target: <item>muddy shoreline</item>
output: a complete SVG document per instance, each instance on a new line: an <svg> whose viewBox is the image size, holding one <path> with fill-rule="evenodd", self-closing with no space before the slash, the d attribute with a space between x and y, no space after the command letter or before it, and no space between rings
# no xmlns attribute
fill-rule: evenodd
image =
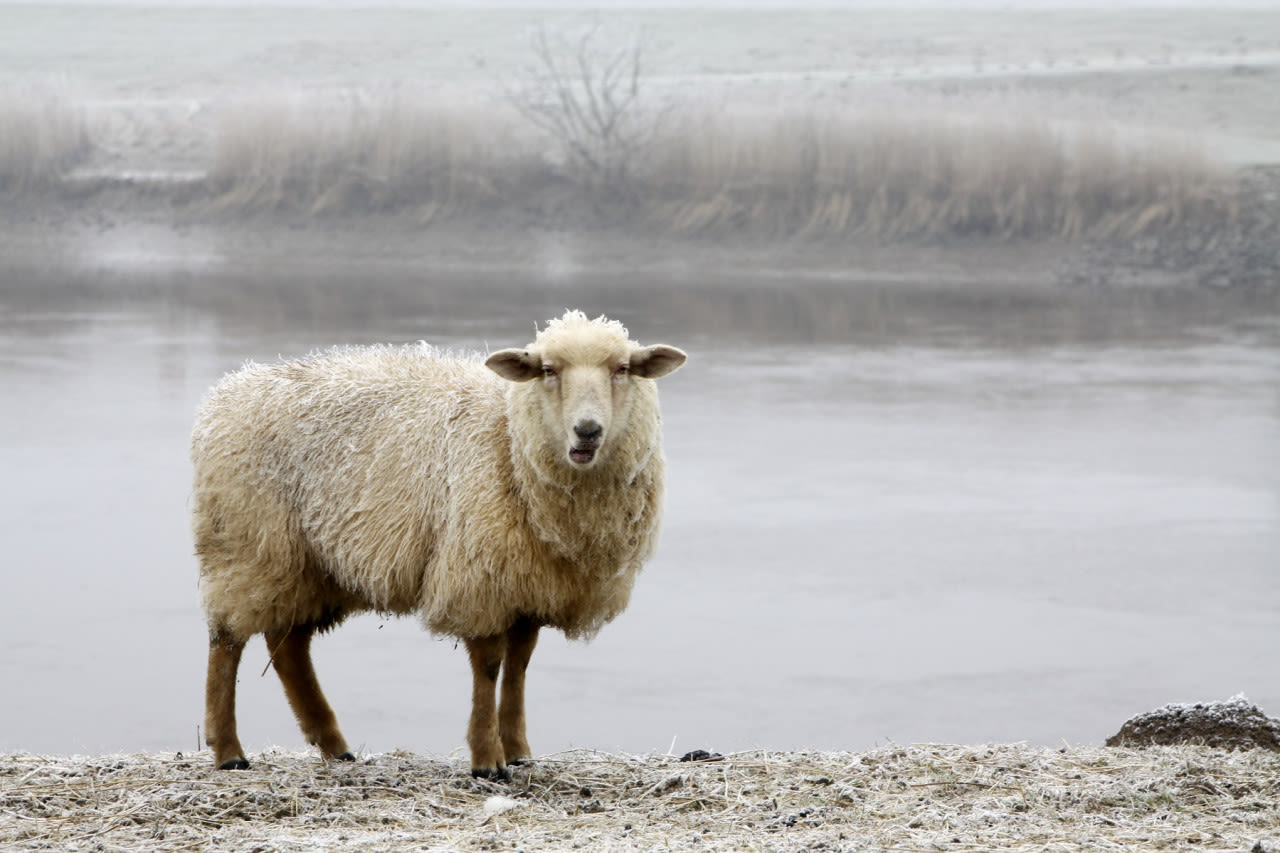
<svg viewBox="0 0 1280 853"><path fill-rule="evenodd" d="M1280 291L1280 167L1257 166L1240 170L1232 215L1218 219L1192 219L1153 235L1087 240L1012 240L974 236L886 241L867 236L828 240L731 234L715 237L688 237L655 229L593 223L589 210L548 217L515 210L424 223L414 209L349 214L249 213L218 211L200 188L163 188L117 180L75 185L57 193L20 197L0 215L0 262L11 271L31 268L201 270L282 265L356 274L400 268L449 272L507 273L551 281L568 281L584 274L645 273L661 277L766 282L872 282L945 287L950 285L1029 288L1166 287L1259 292Z"/></svg>

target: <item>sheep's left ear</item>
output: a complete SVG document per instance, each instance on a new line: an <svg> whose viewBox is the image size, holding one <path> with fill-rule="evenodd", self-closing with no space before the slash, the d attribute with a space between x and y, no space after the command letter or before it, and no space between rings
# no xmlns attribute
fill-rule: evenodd
<svg viewBox="0 0 1280 853"><path fill-rule="evenodd" d="M683 351L674 347L659 344L635 349L631 354L629 370L632 375L653 379L664 376L676 370L685 363L687 356Z"/></svg>
<svg viewBox="0 0 1280 853"><path fill-rule="evenodd" d="M485 365L503 378L515 382L522 382L534 379L542 375L541 359L527 350L512 348L498 351L490 355L486 360Z"/></svg>

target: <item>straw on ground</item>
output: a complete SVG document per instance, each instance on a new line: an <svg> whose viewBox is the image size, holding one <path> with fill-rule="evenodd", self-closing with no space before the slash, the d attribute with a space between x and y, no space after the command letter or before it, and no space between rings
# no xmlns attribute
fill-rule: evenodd
<svg viewBox="0 0 1280 853"><path fill-rule="evenodd" d="M922 745L884 747L868 752L739 753L717 761L685 763L672 756L627 756L578 751L541 758L503 785L470 778L465 759L425 757L399 752L366 756L354 764L322 762L312 755L271 750L247 774L216 773L201 756L120 755L77 758L22 755L0 756L0 846L7 850L224 849L260 850L500 850L504 849L679 850L1269 850L1280 838L1280 754L1263 750L1232 752L1189 746L1146 749Z"/></svg>

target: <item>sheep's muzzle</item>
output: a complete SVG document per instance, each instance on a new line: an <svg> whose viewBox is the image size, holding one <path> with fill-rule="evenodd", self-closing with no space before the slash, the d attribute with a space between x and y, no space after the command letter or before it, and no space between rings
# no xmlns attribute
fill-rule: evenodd
<svg viewBox="0 0 1280 853"><path fill-rule="evenodd" d="M603 426L594 420L583 420L573 427L574 440L569 449L568 456L573 463L580 465L588 465L594 461L598 450L602 443L604 431Z"/></svg>

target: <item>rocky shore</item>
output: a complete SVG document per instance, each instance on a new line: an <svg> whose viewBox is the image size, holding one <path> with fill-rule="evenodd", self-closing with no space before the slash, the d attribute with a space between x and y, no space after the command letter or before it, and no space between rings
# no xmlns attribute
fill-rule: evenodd
<svg viewBox="0 0 1280 853"><path fill-rule="evenodd" d="M1158 235L1083 243L1068 254L1059 272L1062 282L1072 284L1107 285L1162 282L1218 289L1280 290L1280 167L1256 166L1240 170L1232 215L1216 220L1192 220L1183 222Z"/></svg>

